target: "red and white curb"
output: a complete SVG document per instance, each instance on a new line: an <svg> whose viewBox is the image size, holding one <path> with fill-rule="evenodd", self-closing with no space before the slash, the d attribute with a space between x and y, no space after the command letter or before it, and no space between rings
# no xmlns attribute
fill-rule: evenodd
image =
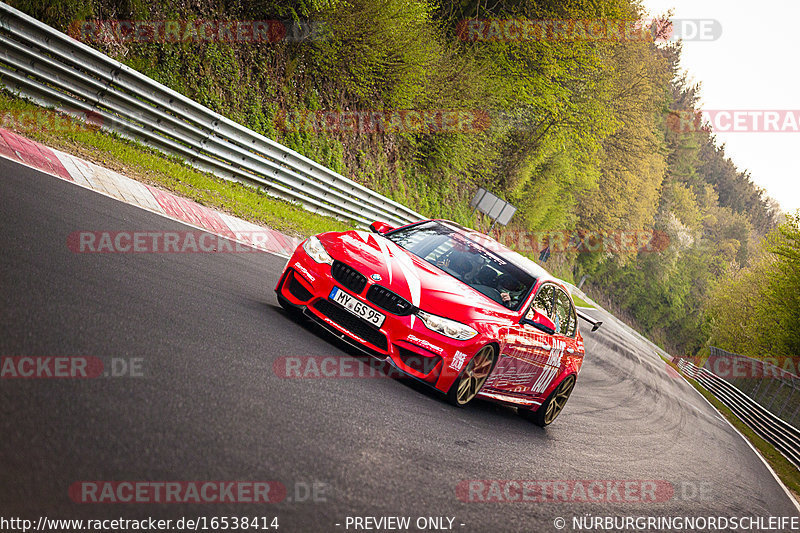
<svg viewBox="0 0 800 533"><path fill-rule="evenodd" d="M230 239L278 255L289 257L302 240L209 208L192 201L154 187L141 183L116 172L46 146L0 127L0 156L13 160L121 201Z"/></svg>

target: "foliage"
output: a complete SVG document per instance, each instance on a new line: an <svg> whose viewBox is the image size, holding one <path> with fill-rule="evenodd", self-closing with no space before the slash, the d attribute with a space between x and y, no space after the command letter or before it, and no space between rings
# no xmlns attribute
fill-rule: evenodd
<svg viewBox="0 0 800 533"><path fill-rule="evenodd" d="M800 353L800 242L800 213L797 213L770 234L763 244L763 249L749 267L734 269L714 286L710 294L706 313L711 343L732 351L759 358L767 356L778 357L797 357Z"/></svg>

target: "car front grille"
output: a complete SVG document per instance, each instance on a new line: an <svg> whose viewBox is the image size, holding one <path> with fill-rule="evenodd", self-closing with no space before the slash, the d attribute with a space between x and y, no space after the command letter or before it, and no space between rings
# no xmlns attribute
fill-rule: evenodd
<svg viewBox="0 0 800 533"><path fill-rule="evenodd" d="M386 336L371 325L342 308L325 299L319 299L313 304L313 308L337 324L382 350L387 350L388 344Z"/></svg>
<svg viewBox="0 0 800 533"><path fill-rule="evenodd" d="M366 299L381 308L393 314L403 316L412 314L414 308L412 304L392 291L380 285L372 285L367 292Z"/></svg>
<svg viewBox="0 0 800 533"><path fill-rule="evenodd" d="M332 263L331 272L334 279L346 288L354 293L359 294L364 290L368 279L362 274L348 265L340 261L336 260Z"/></svg>

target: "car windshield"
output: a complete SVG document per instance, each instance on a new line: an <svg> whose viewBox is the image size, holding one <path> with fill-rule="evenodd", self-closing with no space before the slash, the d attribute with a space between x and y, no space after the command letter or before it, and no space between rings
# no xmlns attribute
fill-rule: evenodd
<svg viewBox="0 0 800 533"><path fill-rule="evenodd" d="M430 221L424 223L390 232L386 237L410 252L434 265L482 294L512 310L518 310L536 282L536 278L517 266L451 228L436 221Z"/></svg>

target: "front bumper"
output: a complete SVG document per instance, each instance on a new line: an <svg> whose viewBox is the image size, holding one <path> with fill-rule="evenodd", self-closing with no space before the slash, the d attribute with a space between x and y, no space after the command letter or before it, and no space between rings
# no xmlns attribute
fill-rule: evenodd
<svg viewBox="0 0 800 533"><path fill-rule="evenodd" d="M401 371L446 393L461 370L485 343L480 334L467 341L458 341L429 330L420 319L412 314L403 316L391 312L367 299L367 293L374 282L368 278L363 290L356 292L347 288L333 278L330 265L315 263L299 245L290 259L275 289L278 296L285 303L302 310L305 314L331 331L375 357L386 360ZM379 329L328 298L334 286L386 316ZM359 265L348 265L357 270ZM435 309L425 309L435 314Z"/></svg>

